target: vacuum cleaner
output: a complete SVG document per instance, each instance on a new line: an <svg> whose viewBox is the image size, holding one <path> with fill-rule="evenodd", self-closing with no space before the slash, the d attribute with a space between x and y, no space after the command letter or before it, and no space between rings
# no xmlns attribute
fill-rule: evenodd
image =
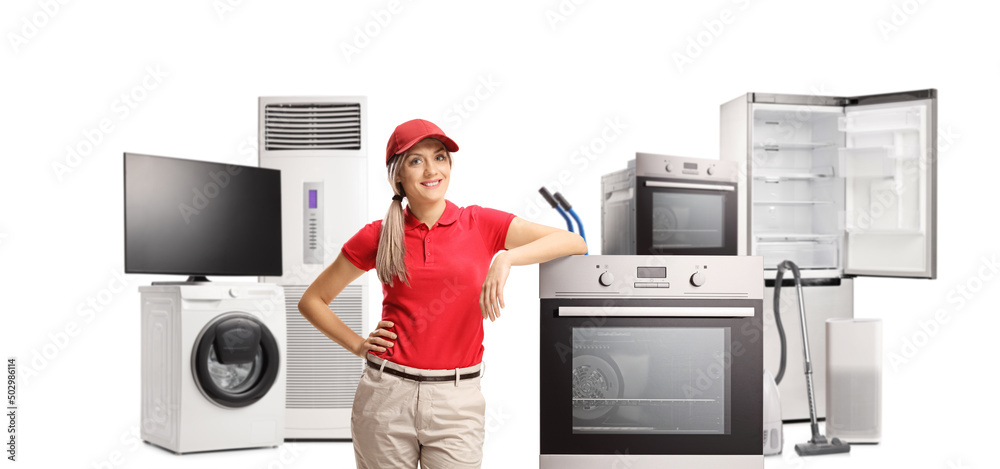
<svg viewBox="0 0 1000 469"><path fill-rule="evenodd" d="M797 455L806 456L845 453L850 452L850 445L835 437L829 441L819 430L815 407L815 396L812 372L812 368L801 279L798 266L791 261L785 260L778 265L775 282L774 303L774 312L781 345L781 360L778 373L775 377L775 385L781 381L784 373L786 353L786 341L784 331L780 321L779 307L780 293L784 272L790 270L793 275L798 296L799 310L801 322L805 363L805 370L810 416L812 437L808 442L794 445Z"/></svg>

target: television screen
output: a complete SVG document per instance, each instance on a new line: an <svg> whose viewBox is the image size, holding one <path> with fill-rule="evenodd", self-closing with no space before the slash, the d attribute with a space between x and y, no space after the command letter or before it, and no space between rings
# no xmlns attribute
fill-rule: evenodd
<svg viewBox="0 0 1000 469"><path fill-rule="evenodd" d="M191 276L219 275L230 276L282 276L280 170L137 154L124 153L125 247L125 272L186 275Z"/></svg>

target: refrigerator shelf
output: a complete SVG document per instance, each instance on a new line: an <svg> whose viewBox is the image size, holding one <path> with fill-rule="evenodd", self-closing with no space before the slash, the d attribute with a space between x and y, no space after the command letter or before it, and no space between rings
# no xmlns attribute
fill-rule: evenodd
<svg viewBox="0 0 1000 469"><path fill-rule="evenodd" d="M760 142L756 142L752 145L754 149L762 149L766 151L782 151L805 150L812 150L820 148L832 147L837 144L834 142L768 142L764 143Z"/></svg>
<svg viewBox="0 0 1000 469"><path fill-rule="evenodd" d="M891 133L898 132L902 133L909 132L918 132L922 129L918 124L913 126L894 126L880 127L864 128L846 129L848 130L840 129L842 131L852 135L871 133Z"/></svg>
<svg viewBox="0 0 1000 469"><path fill-rule="evenodd" d="M757 200L752 203L755 205L760 205L764 206L771 205L828 205L832 204L832 200L784 200L762 201Z"/></svg>
<svg viewBox="0 0 1000 469"><path fill-rule="evenodd" d="M909 229L905 228L895 229L872 229L850 228L850 227L845 230L848 235L869 235L892 236L909 236L918 235L923 236L926 232L921 229Z"/></svg>
<svg viewBox="0 0 1000 469"><path fill-rule="evenodd" d="M792 260L801 268L807 269L816 268L839 268L839 245L837 237L824 240L784 241L757 242L755 254L763 257L765 266L776 265L785 260Z"/></svg>
<svg viewBox="0 0 1000 469"><path fill-rule="evenodd" d="M797 233L760 233L755 236L759 243L797 241L804 241L825 242L834 241L838 239L840 235L834 234Z"/></svg>
<svg viewBox="0 0 1000 469"><path fill-rule="evenodd" d="M768 182L779 182L785 180L806 180L827 179L836 177L834 166L825 166L810 169L788 168L784 169L768 168L758 168L753 177L754 180L762 180Z"/></svg>
<svg viewBox="0 0 1000 469"><path fill-rule="evenodd" d="M761 103L757 103L754 107L753 117L755 121L766 123L774 122L800 125L803 123L843 116L843 111L842 107L780 104Z"/></svg>
<svg viewBox="0 0 1000 469"><path fill-rule="evenodd" d="M839 153L845 157L858 158L877 158L894 159L914 159L919 157L918 152L908 151L900 151L903 149L898 147L880 145L880 146L855 147L843 148L838 149Z"/></svg>
<svg viewBox="0 0 1000 469"><path fill-rule="evenodd" d="M865 111L849 112L846 116L838 118L838 129L843 132L856 133L910 131L918 131L922 128L921 115L921 108L916 106L908 107Z"/></svg>

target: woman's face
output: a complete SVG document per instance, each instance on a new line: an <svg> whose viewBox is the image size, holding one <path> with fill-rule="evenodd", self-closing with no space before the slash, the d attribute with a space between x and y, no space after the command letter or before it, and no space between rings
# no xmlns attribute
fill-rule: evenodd
<svg viewBox="0 0 1000 469"><path fill-rule="evenodd" d="M402 168L396 181L402 184L406 197L412 202L435 202L444 199L450 178L451 160L442 142L434 139L425 139L413 146L403 155Z"/></svg>

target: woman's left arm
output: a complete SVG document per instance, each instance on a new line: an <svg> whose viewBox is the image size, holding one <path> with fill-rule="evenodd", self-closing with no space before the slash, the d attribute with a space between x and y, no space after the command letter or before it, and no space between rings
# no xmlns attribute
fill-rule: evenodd
<svg viewBox="0 0 1000 469"><path fill-rule="evenodd" d="M536 264L568 255L587 253L587 244L579 235L560 229L527 221L516 216L509 225L505 243L506 251L501 252L495 257L484 282L481 293L480 302L482 317L495 321L500 315L500 310L505 307L503 291L511 266Z"/></svg>

